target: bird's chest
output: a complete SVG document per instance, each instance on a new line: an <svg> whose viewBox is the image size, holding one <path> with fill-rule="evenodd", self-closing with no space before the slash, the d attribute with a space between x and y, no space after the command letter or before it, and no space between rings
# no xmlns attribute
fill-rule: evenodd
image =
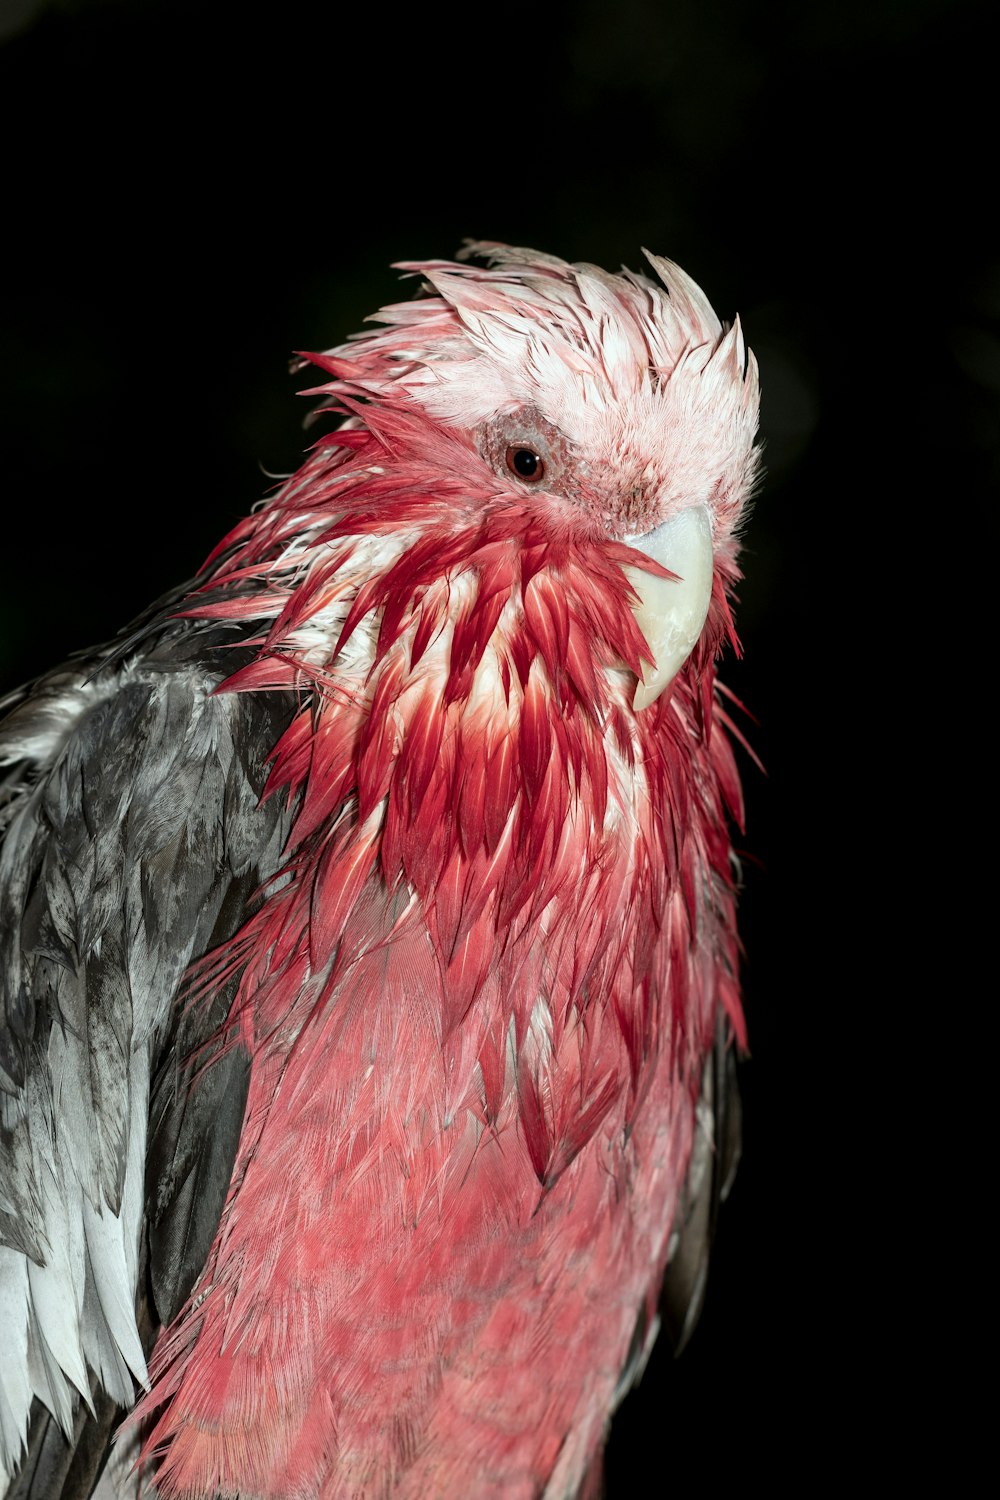
<svg viewBox="0 0 1000 1500"><path fill-rule="evenodd" d="M606 1420L638 1317L658 1286L691 1143L694 1099L658 1029L669 1008L672 929L642 878L642 840L595 835L580 815L547 834L545 885L525 873L532 846L511 825L486 856L446 855L432 896L399 881L391 893L378 839L360 861L356 840L330 846L310 876L289 889L283 931L301 932L282 971L263 968L248 1017L254 1056L246 1119L227 1209L193 1311L175 1339L174 1375L180 1382L161 1436L170 1440L162 1482L168 1500L214 1483L223 1494L346 1496L386 1492L404 1496L536 1495L541 1482L575 1484ZM328 951L310 940L310 922L325 926L316 904L335 901L352 878L351 896Z"/></svg>
<svg viewBox="0 0 1000 1500"><path fill-rule="evenodd" d="M538 1182L513 1097L493 1127L468 1108L446 1125L418 1104L406 1112L426 1063L413 1036L399 1050L383 1103L364 1122L360 1095L348 1130L338 1110L337 1072L316 1058L297 1095L277 1099L235 1192L216 1249L198 1333L170 1419L175 1433L168 1461L192 1485L219 1483L222 1495L345 1497L389 1492L402 1497L535 1496L546 1481L570 1494L602 1432L638 1320L652 1311L693 1129L693 1102L659 1066L627 1143L622 1128L623 1096L549 1189Z"/></svg>

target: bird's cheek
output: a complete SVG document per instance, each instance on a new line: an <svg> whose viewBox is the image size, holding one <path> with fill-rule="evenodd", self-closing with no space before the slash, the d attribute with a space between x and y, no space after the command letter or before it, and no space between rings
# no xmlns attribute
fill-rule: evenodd
<svg viewBox="0 0 1000 1500"><path fill-rule="evenodd" d="M653 664L646 664L632 702L635 709L645 708L660 696L683 665L700 636L707 615L712 591L713 567L712 525L706 506L691 506L644 535L627 538L627 543L677 576L668 580L640 569L626 566L624 570L639 599L633 610L653 657Z"/></svg>

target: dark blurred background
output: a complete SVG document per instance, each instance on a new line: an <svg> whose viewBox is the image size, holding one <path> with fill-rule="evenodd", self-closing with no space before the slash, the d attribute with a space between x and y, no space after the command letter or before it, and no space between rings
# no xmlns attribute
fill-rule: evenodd
<svg viewBox="0 0 1000 1500"><path fill-rule="evenodd" d="M739 620L746 655L726 675L759 722L749 730L768 777L744 760L748 808L743 909L751 1057L743 1071L746 1155L721 1226L703 1326L676 1366L662 1349L616 1421L608 1458L608 1496L759 1482L805 1494L850 1458L880 1409L873 1383L892 1378L884 1351L893 1227L910 1130L885 1119L886 1072L870 1051L875 1034L920 1023L899 965L901 887L915 878L927 903L936 878L889 846L897 820L927 806L935 773L929 723L947 713L954 660L980 648L972 561L993 544L1000 382L1000 259L986 226L996 182L995 48L988 5L945 0L740 4L733 0L638 0L414 9L398 20L371 6L306 1L255 8L166 0L0 0L0 129L4 140L0 264L0 416L4 485L0 684L10 686L122 626L152 598L191 573L226 529L302 451L304 405L286 368L292 349L330 347L398 292L392 260L452 254L465 236L501 239L604 265L639 267L644 244L682 263L725 317L738 311L761 364L767 479L747 532Z"/></svg>

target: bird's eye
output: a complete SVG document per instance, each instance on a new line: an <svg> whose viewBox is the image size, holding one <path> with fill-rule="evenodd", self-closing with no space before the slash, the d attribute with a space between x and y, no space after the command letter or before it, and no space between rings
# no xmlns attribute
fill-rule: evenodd
<svg viewBox="0 0 1000 1500"><path fill-rule="evenodd" d="M511 445L506 448L505 460L507 468L520 479L529 483L536 483L542 479L545 471L545 464L540 455L531 448L523 445Z"/></svg>

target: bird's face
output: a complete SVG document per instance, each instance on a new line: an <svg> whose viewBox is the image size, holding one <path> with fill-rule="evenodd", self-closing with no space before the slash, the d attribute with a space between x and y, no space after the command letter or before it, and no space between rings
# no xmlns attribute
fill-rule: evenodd
<svg viewBox="0 0 1000 1500"><path fill-rule="evenodd" d="M623 543L637 553L634 563L621 562L637 598L635 613L653 657L635 694L636 709L654 702L676 674L700 637L711 599L716 556L729 551L753 481L757 406L756 364L744 344L738 321L726 332L696 286L672 264L650 256L667 289L636 275L610 276L593 268L519 263L513 251L495 270L438 264L421 268L439 297L426 301L423 326L409 303L405 347L395 347L395 388L476 453L482 465L477 487L490 508L520 507L569 539Z"/></svg>

